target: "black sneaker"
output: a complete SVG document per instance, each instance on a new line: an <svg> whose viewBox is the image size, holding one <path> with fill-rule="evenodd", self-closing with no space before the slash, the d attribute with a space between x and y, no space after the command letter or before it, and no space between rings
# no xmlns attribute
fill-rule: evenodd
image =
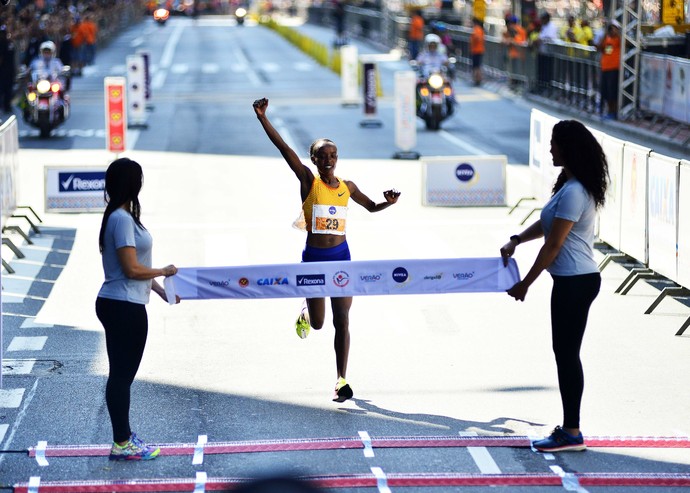
<svg viewBox="0 0 690 493"><path fill-rule="evenodd" d="M533 447L539 451L544 452L580 451L586 450L583 437L581 433L576 436L571 435L565 431L559 426L557 426L549 437L533 442Z"/></svg>
<svg viewBox="0 0 690 493"><path fill-rule="evenodd" d="M343 402L353 397L353 392L351 388L344 378L340 377L336 384L334 397L332 400L335 402Z"/></svg>

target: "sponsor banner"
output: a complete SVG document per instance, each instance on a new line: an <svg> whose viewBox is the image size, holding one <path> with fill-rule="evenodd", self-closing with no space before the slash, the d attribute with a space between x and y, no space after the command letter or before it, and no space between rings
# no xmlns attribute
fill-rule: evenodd
<svg viewBox="0 0 690 493"><path fill-rule="evenodd" d="M466 156L424 157L424 176L425 192L423 200L424 205L455 206L506 206L506 173L507 157L502 155L496 156Z"/></svg>
<svg viewBox="0 0 690 493"><path fill-rule="evenodd" d="M624 143L623 150L623 164L622 187L620 251L647 265L648 261L647 238L647 175L648 157L652 149L627 142Z"/></svg>
<svg viewBox="0 0 690 493"><path fill-rule="evenodd" d="M358 54L358 48L354 45L345 45L340 47L341 65L341 96L343 105L358 105L360 101L358 75L359 77Z"/></svg>
<svg viewBox="0 0 690 493"><path fill-rule="evenodd" d="M175 294L184 299L209 299L342 297L346 296L478 292L503 292L520 280L518 266L512 258L505 268L501 258L436 259L321 262L293 264L218 267L179 268L176 276L165 278L165 287L169 299L174 299Z"/></svg>
<svg viewBox="0 0 690 493"><path fill-rule="evenodd" d="M684 287L690 288L690 161L685 160L681 162L679 177L679 200L678 225L678 277L677 282Z"/></svg>
<svg viewBox="0 0 690 493"><path fill-rule="evenodd" d="M599 212L599 225L598 238L617 250L621 250L621 222L623 163L623 149L625 142L621 140L605 135L601 143L605 155L606 155L609 173L610 182L606 194L606 200L603 208Z"/></svg>
<svg viewBox="0 0 690 493"><path fill-rule="evenodd" d="M109 152L118 153L122 152L126 150L127 110L126 103L126 79L123 77L106 77L104 80L105 100L106 136L106 148Z"/></svg>
<svg viewBox="0 0 690 493"><path fill-rule="evenodd" d="M102 212L106 207L104 196L106 167L85 167L73 168L61 166L44 166L45 186L45 212Z"/></svg>
<svg viewBox="0 0 690 493"><path fill-rule="evenodd" d="M640 70L641 74L639 88L639 104L641 109L660 114L663 114L666 74L668 61L666 56L643 53L640 58Z"/></svg>
<svg viewBox="0 0 690 493"><path fill-rule="evenodd" d="M680 160L657 154L652 152L648 159L649 173L648 187L649 245L649 268L672 280L677 279L678 210L678 179Z"/></svg>
<svg viewBox="0 0 690 493"><path fill-rule="evenodd" d="M417 142L416 115L416 85L417 79L416 74L412 71L397 71L395 74L394 87L395 85L395 142L397 147L401 150L405 152L411 151L415 146Z"/></svg>

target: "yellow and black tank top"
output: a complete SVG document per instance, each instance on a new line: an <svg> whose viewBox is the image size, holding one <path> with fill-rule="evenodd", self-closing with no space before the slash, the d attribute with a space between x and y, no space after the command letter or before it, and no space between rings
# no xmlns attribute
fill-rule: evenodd
<svg viewBox="0 0 690 493"><path fill-rule="evenodd" d="M338 178L339 183L338 187L332 187L323 182L318 174L314 179L309 193L302 206L307 231L317 234L325 234L344 235L346 231L347 213L350 194L348 187L342 179Z"/></svg>

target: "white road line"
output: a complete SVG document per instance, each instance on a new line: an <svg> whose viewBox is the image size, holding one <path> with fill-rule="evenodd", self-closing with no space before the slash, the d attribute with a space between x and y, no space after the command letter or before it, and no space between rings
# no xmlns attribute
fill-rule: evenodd
<svg viewBox="0 0 690 493"><path fill-rule="evenodd" d="M0 389L0 408L17 408L21 405L22 399L24 395L25 389L21 388L15 388L13 389Z"/></svg>
<svg viewBox="0 0 690 493"><path fill-rule="evenodd" d="M159 66L159 69L155 74L151 83L153 89L159 89L164 86L167 75L167 70L172 63L176 47L181 37L184 26L183 24L178 24L167 42L164 49Z"/></svg>
<svg viewBox="0 0 690 493"><path fill-rule="evenodd" d="M30 374L33 369L36 360L34 359L23 360L7 359L3 359L2 364L2 374L6 376L7 375L26 375Z"/></svg>
<svg viewBox="0 0 690 493"><path fill-rule="evenodd" d="M0 442L1 444L7 431L9 427L9 425L7 424L1 424L0 427Z"/></svg>
<svg viewBox="0 0 690 493"><path fill-rule="evenodd" d="M300 150L297 146L292 138L290 133L281 118L277 118L274 122L274 126L285 142L285 143L299 155L300 155Z"/></svg>
<svg viewBox="0 0 690 493"><path fill-rule="evenodd" d="M33 386L24 400L24 404L22 408L19 412L13 424L12 429L9 435L5 444L1 450L9 450L10 446L15 434L19 428L21 423L23 419L26 414L28 407L33 398L36 393L37 388L39 380L36 379ZM7 454L0 454L0 467L3 461Z"/></svg>
<svg viewBox="0 0 690 493"><path fill-rule="evenodd" d="M170 72L174 74L185 74L189 72L189 67L187 64L177 63L179 64L175 64L170 67Z"/></svg>
<svg viewBox="0 0 690 493"><path fill-rule="evenodd" d="M500 474L501 471L497 464L493 459L486 447L467 447L467 449L482 474ZM473 432L459 432L459 436L477 436L477 433Z"/></svg>
<svg viewBox="0 0 690 493"><path fill-rule="evenodd" d="M456 145L465 151L472 155L488 155L490 154L479 148L474 146L463 140L443 130L439 130L437 134L448 141Z"/></svg>
<svg viewBox="0 0 690 493"><path fill-rule="evenodd" d="M219 65L215 63L203 63L201 67L201 72L205 74L214 74L219 73L220 69Z"/></svg>
<svg viewBox="0 0 690 493"><path fill-rule="evenodd" d="M251 64L242 51L237 45L236 43L232 43L232 47L234 55L237 59L239 59L241 64L246 66L247 68L245 72L250 81L254 86L258 87L261 85L261 81L256 73L252 68Z"/></svg>
<svg viewBox="0 0 690 493"><path fill-rule="evenodd" d="M47 336L33 336L27 337L17 336L13 338L8 347L7 352L16 351L37 351L42 350L47 340Z"/></svg>

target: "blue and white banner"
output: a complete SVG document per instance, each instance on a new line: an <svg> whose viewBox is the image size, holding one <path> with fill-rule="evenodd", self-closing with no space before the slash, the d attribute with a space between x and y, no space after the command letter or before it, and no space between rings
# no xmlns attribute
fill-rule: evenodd
<svg viewBox="0 0 690 493"><path fill-rule="evenodd" d="M442 293L481 292L502 292L512 287L520 278L516 262L511 258L506 268L500 257L485 258L388 260L324 262L289 264L216 267L179 268L176 275L165 279L165 288L169 300L174 300L176 295L182 299L269 298L293 298L343 297L367 295L428 294Z"/></svg>
<svg viewBox="0 0 690 493"><path fill-rule="evenodd" d="M100 212L104 210L106 205L104 196L106 167L100 166L84 167L51 166L47 165L44 167L45 185L45 212Z"/></svg>

